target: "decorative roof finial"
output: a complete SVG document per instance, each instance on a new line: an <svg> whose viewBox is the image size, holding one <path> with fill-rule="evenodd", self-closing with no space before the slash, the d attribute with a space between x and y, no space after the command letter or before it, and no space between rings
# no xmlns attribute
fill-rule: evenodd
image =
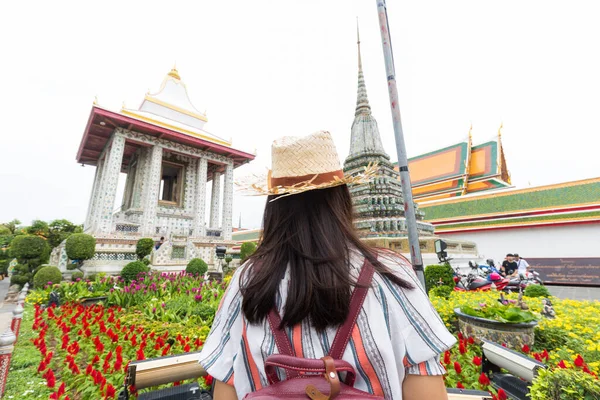
<svg viewBox="0 0 600 400"><path fill-rule="evenodd" d="M469 141L472 141L472 130L473 128L472 121L470 127L468 134L469 138Z"/></svg>
<svg viewBox="0 0 600 400"><path fill-rule="evenodd" d="M355 115L364 114L370 114L371 111L367 95L366 88L362 66L359 31L358 18L357 16L357 36L358 58L358 64L359 68L358 81L357 105L356 108Z"/></svg>
<svg viewBox="0 0 600 400"><path fill-rule="evenodd" d="M171 70L168 74L168 76L170 76L178 80L181 80L180 76L176 67L176 62Z"/></svg>
<svg viewBox="0 0 600 400"><path fill-rule="evenodd" d="M498 129L498 139L501 139L502 134L501 130L503 129L503 122L501 122L500 127Z"/></svg>
<svg viewBox="0 0 600 400"><path fill-rule="evenodd" d="M94 105L98 105L98 97L96 96L95 95L93 103Z"/></svg>

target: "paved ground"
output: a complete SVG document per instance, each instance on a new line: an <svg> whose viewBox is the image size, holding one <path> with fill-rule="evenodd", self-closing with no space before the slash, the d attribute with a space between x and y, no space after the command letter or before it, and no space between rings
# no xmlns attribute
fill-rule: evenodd
<svg viewBox="0 0 600 400"><path fill-rule="evenodd" d="M559 298L565 299L582 300L600 300L600 287L581 287L559 286L547 286L551 294Z"/></svg>
<svg viewBox="0 0 600 400"><path fill-rule="evenodd" d="M4 301L10 285L10 279L6 278L0 282L0 334L10 327L11 321L13 316L12 311L16 305L14 304L5 304Z"/></svg>

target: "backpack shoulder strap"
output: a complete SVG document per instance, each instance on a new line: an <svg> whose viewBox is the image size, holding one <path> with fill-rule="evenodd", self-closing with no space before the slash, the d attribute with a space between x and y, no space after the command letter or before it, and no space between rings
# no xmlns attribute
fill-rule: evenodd
<svg viewBox="0 0 600 400"><path fill-rule="evenodd" d="M353 328L355 324L369 289L374 272L374 268L366 258L358 278L356 286L351 296L349 313L345 321L340 327L337 332L329 352L329 355L334 359L341 359L352 333ZM280 329L281 319L279 314L274 307L268 314L267 319L277 347L279 354L291 356L295 356L293 348L288 336L284 330Z"/></svg>
<svg viewBox="0 0 600 400"><path fill-rule="evenodd" d="M365 299L369 290L374 272L374 268L366 257L358 278L357 285L354 290L351 297L349 313L345 321L340 327L337 332L329 352L329 354L334 360L338 360L342 359L343 354L346 348L352 333L355 324Z"/></svg>

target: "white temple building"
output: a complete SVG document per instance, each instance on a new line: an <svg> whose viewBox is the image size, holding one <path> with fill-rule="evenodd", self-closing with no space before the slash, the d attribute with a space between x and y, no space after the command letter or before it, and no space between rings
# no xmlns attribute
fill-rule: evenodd
<svg viewBox="0 0 600 400"><path fill-rule="evenodd" d="M152 267L161 270L182 270L189 260L195 257L203 258L211 267L215 265L215 246L220 245L231 246L232 225L233 169L254 159L254 155L233 148L230 142L205 130L208 117L193 106L177 70L173 68L164 79L159 90L153 94L147 93L138 109L123 108L118 112L108 110L94 103L77 155L78 163L97 167L84 228L85 233L93 235L97 241L97 252L94 259L86 261L83 268L87 273L97 272L118 273L125 264L136 259L135 246L140 237L150 237L157 241L164 236L165 242L152 256ZM120 172L127 175L124 194L121 203L115 203ZM56 249L53 262L64 270L67 262L63 245ZM210 202L207 206L207 185L211 181Z"/></svg>

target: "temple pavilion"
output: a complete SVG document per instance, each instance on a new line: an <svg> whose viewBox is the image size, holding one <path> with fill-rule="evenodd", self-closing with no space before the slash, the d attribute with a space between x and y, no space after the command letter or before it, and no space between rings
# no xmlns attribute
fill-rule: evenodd
<svg viewBox="0 0 600 400"><path fill-rule="evenodd" d="M435 200L464 196L469 194L495 191L512 187L502 144L501 125L495 139L476 145L473 144L472 127L469 131L468 139L453 145L408 159L414 199L418 203ZM398 170L397 162L394 169Z"/></svg>
<svg viewBox="0 0 600 400"><path fill-rule="evenodd" d="M233 174L234 169L254 159L254 155L234 148L231 142L207 131L207 115L196 109L190 100L187 88L174 67L165 77L158 91L146 94L138 109L122 107L119 111L111 111L94 102L76 157L78 163L95 167L96 172L84 229L98 240L95 258L84 263L85 272L101 272L117 273L124 264L136 258L135 247L138 238L149 237L157 241L164 236L165 242L152 256L152 266L162 270L178 270L183 268L191 258L200 257L210 265L215 264L215 246L220 245L231 246L232 224ZM116 202L118 180L121 174L126 174L123 198ZM66 257L61 246L54 256L61 259L60 264L66 264ZM210 202L206 191L210 184Z"/></svg>

